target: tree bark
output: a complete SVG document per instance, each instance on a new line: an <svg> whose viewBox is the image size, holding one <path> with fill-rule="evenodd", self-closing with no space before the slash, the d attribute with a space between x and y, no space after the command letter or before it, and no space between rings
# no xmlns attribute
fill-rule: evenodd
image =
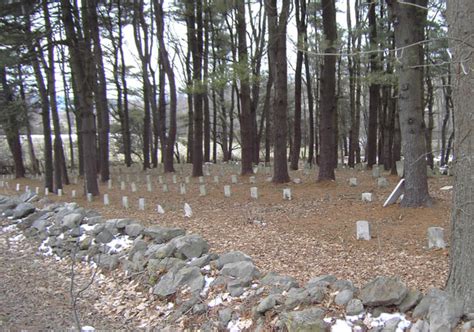
<svg viewBox="0 0 474 332"><path fill-rule="evenodd" d="M423 47L418 43L424 39L424 28L427 11L423 9L394 1L387 1L391 10L395 29L395 40L397 52L403 49L403 56L398 69L399 83L399 114L402 144L402 151L405 158L405 193L401 204L405 207L415 207L432 204L428 189L426 159L425 155L426 149L424 133L423 104ZM428 0L411 0L413 4L426 7Z"/></svg>
<svg viewBox="0 0 474 332"><path fill-rule="evenodd" d="M456 73L453 77L453 91L454 111L456 115L455 127L456 133L455 146L456 156L454 170L454 184L451 229L451 239L450 270L447 285L447 290L458 299L464 302L464 313L474 312L474 284L471 279L474 274L474 224L473 220L474 210L474 178L472 168L472 164L474 153L474 136L473 132L474 124L472 109L474 98L472 91L472 83L474 79L474 60L472 56L474 41L474 27L472 23L472 17L474 17L474 2L467 0L449 0L448 5L448 16L450 45L453 55L453 62L456 67Z"/></svg>
<svg viewBox="0 0 474 332"><path fill-rule="evenodd" d="M320 121L320 163L318 181L335 180L335 174L334 172L336 156L335 124L334 117L336 113L336 55L331 55L336 53L335 43L337 38L336 15L335 2L330 0L322 0L323 14L323 29L325 40L325 46L324 53L329 54L324 56L324 63L322 68L320 94L321 92Z"/></svg>
<svg viewBox="0 0 474 332"><path fill-rule="evenodd" d="M269 60L274 79L274 85L275 93L273 105L273 132L274 154L274 172L272 181L275 183L285 183L291 181L288 173L287 152L288 113L287 72L286 41L287 22L289 14L290 0L282 0L280 13L277 12L277 0L265 0L265 7L268 20L269 36Z"/></svg>

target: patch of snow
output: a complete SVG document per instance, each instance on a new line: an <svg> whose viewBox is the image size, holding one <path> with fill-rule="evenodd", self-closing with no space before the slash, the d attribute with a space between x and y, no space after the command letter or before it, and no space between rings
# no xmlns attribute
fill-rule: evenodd
<svg viewBox="0 0 474 332"><path fill-rule="evenodd" d="M95 328L91 326L82 326L81 328L81 332L95 331Z"/></svg>
<svg viewBox="0 0 474 332"><path fill-rule="evenodd" d="M15 225L11 225L4 227L1 229L1 233L10 233L17 230L17 226Z"/></svg>
<svg viewBox="0 0 474 332"><path fill-rule="evenodd" d="M453 186L442 186L444 187L440 188L440 190L445 191L452 190L453 188Z"/></svg>
<svg viewBox="0 0 474 332"><path fill-rule="evenodd" d="M251 319L246 319L242 320L239 318L238 320L234 321L232 321L232 320L228 323L227 328L230 332L239 332L243 330L248 329L252 326L253 322Z"/></svg>
<svg viewBox="0 0 474 332"><path fill-rule="evenodd" d="M95 225L82 224L80 227L84 232L92 231L94 229Z"/></svg>
<svg viewBox="0 0 474 332"><path fill-rule="evenodd" d="M349 322L345 320L337 319L334 325L331 326L331 332L352 332L352 323Z"/></svg>
<svg viewBox="0 0 474 332"><path fill-rule="evenodd" d="M204 265L206 266L202 267L202 270L206 271L210 271L211 269L210 265Z"/></svg>
<svg viewBox="0 0 474 332"><path fill-rule="evenodd" d="M216 279L213 277L209 277L206 275L204 276L205 280L205 285L203 289L200 293L200 294L202 297L206 297L210 287L210 284Z"/></svg>
<svg viewBox="0 0 474 332"><path fill-rule="evenodd" d="M133 243L133 241L129 239L129 237L125 235L126 236L120 236L116 238L115 238L110 242L105 245L110 248L109 251L110 254L117 253L119 253L131 247Z"/></svg>
<svg viewBox="0 0 474 332"><path fill-rule="evenodd" d="M378 317L374 318L369 314L367 315L366 319L368 323L369 324L366 324L369 328L374 327L382 326L388 321L391 319L395 318L399 318L401 320L400 321L397 327L397 332L401 332L405 329L409 327L412 323L410 321L406 320L405 315L404 315L400 313L392 313L394 314L387 313L383 313Z"/></svg>
<svg viewBox="0 0 474 332"><path fill-rule="evenodd" d="M61 240L64 239L65 236L64 233L61 233L57 238Z"/></svg>
<svg viewBox="0 0 474 332"><path fill-rule="evenodd" d="M22 234L17 234L19 235L9 238L9 241L14 242L18 242L16 243L23 241L25 238L26 237Z"/></svg>
<svg viewBox="0 0 474 332"><path fill-rule="evenodd" d="M175 304L173 302L169 302L167 305L167 309L170 310L173 308L174 308Z"/></svg>
<svg viewBox="0 0 474 332"><path fill-rule="evenodd" d="M48 237L42 242L38 249L41 254L45 256L51 256L53 255L52 248L46 244L49 240L49 237Z"/></svg>
<svg viewBox="0 0 474 332"><path fill-rule="evenodd" d="M222 299L221 295L218 295L215 299L211 300L208 304L208 306L212 308L213 307L217 306L223 303L223 299Z"/></svg>

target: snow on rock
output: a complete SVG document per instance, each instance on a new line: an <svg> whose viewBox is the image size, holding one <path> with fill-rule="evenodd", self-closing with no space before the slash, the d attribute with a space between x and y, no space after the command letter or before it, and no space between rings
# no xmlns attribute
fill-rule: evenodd
<svg viewBox="0 0 474 332"><path fill-rule="evenodd" d="M4 227L1 228L1 233L9 233L13 232L17 230L17 226L14 224Z"/></svg>
<svg viewBox="0 0 474 332"><path fill-rule="evenodd" d="M230 320L226 328L231 332L239 332L243 330L248 329L252 326L253 322L251 319L247 319L241 320L240 318L235 321Z"/></svg>
<svg viewBox="0 0 474 332"><path fill-rule="evenodd" d="M131 247L133 243L133 242L129 237L125 235L126 236L120 236L115 238L110 242L105 245L110 248L108 253L111 254L115 253L119 253Z"/></svg>
<svg viewBox="0 0 474 332"><path fill-rule="evenodd" d="M82 326L81 328L81 332L84 332L95 331L95 328L91 326Z"/></svg>
<svg viewBox="0 0 474 332"><path fill-rule="evenodd" d="M25 238L26 237L22 234L19 234L15 236L10 238L9 239L10 242L18 243L23 241Z"/></svg>
<svg viewBox="0 0 474 332"><path fill-rule="evenodd" d="M331 326L331 332L352 332L352 323L349 322L345 320L337 319L334 325Z"/></svg>
<svg viewBox="0 0 474 332"><path fill-rule="evenodd" d="M208 292L210 288L211 283L216 279L214 277L210 277L206 275L204 277L205 281L205 285L203 289L200 293L200 294L202 297L206 297Z"/></svg>

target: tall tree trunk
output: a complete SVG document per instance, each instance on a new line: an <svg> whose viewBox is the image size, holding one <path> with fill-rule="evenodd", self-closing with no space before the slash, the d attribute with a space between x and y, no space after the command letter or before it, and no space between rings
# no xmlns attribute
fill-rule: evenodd
<svg viewBox="0 0 474 332"><path fill-rule="evenodd" d="M335 180L334 165L336 147L335 134L335 127L334 118L336 111L336 55L331 55L336 53L335 43L337 38L336 15L335 2L330 0L322 0L323 14L323 28L325 39L325 48L324 53L329 54L324 56L324 62L321 77L321 85L320 89L321 93L320 120L320 163L318 181Z"/></svg>
<svg viewBox="0 0 474 332"><path fill-rule="evenodd" d="M211 132L210 129L210 114L209 93L208 89L209 73L209 22L211 19L210 8L211 8L208 0L204 0L203 7L204 5L204 14L203 25L204 41L202 57L203 57L203 101L203 120L204 134L203 132L204 140L204 162L210 162L210 150L211 152L210 143Z"/></svg>
<svg viewBox="0 0 474 332"><path fill-rule="evenodd" d="M447 290L459 300L464 302L464 313L474 312L474 284L471 279L474 274L474 262L472 254L474 250L474 224L473 220L474 210L473 190L474 186L474 178L472 168L472 161L474 153L474 136L473 131L474 125L472 109L474 102L474 96L472 92L472 83L474 79L474 61L472 55L474 40L474 27L472 23L472 17L474 17L474 2L469 0L448 0L448 18L451 49L453 53L453 62L457 67L456 74L453 78L453 97L456 117L455 128L456 132L455 147L456 154L451 232L450 271L447 284Z"/></svg>
<svg viewBox="0 0 474 332"><path fill-rule="evenodd" d="M268 20L269 34L269 60L274 79L274 83L275 93L273 105L273 132L274 154L274 170L272 182L277 183L284 183L290 180L288 172L287 153L288 112L287 89L287 68L286 45L286 37L287 25L289 14L290 0L282 0L280 13L277 12L277 4L276 0L265 0L265 7Z"/></svg>
<svg viewBox="0 0 474 332"><path fill-rule="evenodd" d="M252 163L254 159L253 152L252 119L250 93L250 74L248 70L248 59L247 42L246 38L247 34L246 28L245 9L245 4L244 0L237 0L237 18L236 27L238 39L238 46L239 62L241 73L239 78L240 84L240 96L241 114L240 118L241 140L241 152L242 158L241 171L241 175L253 174Z"/></svg>
<svg viewBox="0 0 474 332"><path fill-rule="evenodd" d="M354 141L356 138L354 137L355 125L355 80L353 58L351 47L353 42L352 24L351 15L351 1L347 0L346 5L346 14L348 34L347 39L347 57L348 65L347 63L349 78L349 105L351 124L350 122L349 137L349 142L348 165L352 169L355 165L355 146Z"/></svg>
<svg viewBox="0 0 474 332"><path fill-rule="evenodd" d="M295 0L296 21L298 34L297 37L297 53L295 75L295 99L294 122L294 130L293 147L291 159L291 164L290 168L297 171L298 167L299 158L301 147L301 117L302 109L301 111L302 95L302 76L303 56L303 52L306 29L306 0L301 0L301 6L300 4L300 0Z"/></svg>
<svg viewBox="0 0 474 332"><path fill-rule="evenodd" d="M402 143L402 149L405 159L405 193L401 204L405 207L414 207L432 204L428 189L426 161L425 155L426 149L424 134L423 103L423 72L420 68L423 64L423 48L419 42L424 40L424 28L427 14L426 10L411 6L395 1L387 1L392 13L395 30L395 42L398 49L403 48L403 56L398 70L399 82L399 113ZM428 0L413 0L412 3L419 6L426 7Z"/></svg>
<svg viewBox="0 0 474 332"><path fill-rule="evenodd" d="M380 88L379 84L373 81L369 87L369 112L367 146L367 166L370 168L377 163L377 137L378 115L380 103ZM369 38L371 50L375 50L378 48L377 37L376 8L375 9L376 3L371 0L367 0L369 4L369 10L368 14L369 24ZM370 54L370 71L372 76L372 80L376 80L376 75L378 75L379 69L379 64L378 53L374 52Z"/></svg>
<svg viewBox="0 0 474 332"><path fill-rule="evenodd" d="M78 102L80 107L80 117L83 155L85 179L85 193L90 193L95 196L99 195L99 189L97 179L96 134L92 100L92 93L91 89L92 85L90 74L90 66L93 62L91 53L88 47L89 41L84 40L81 33L77 32L75 28L80 26L74 23L72 4L67 0L61 0L62 14L62 19L66 32L71 62L71 67L77 91ZM83 19L83 24L87 26L87 15Z"/></svg>
<svg viewBox="0 0 474 332"><path fill-rule="evenodd" d="M432 135L434 127L434 114L433 110L434 98L434 89L430 71L427 67L426 74L427 98L426 102L428 107L424 107L428 110L428 125L425 130L425 134L427 157L427 162L428 166L432 169L434 168L434 158L432 148Z"/></svg>
<svg viewBox="0 0 474 332"><path fill-rule="evenodd" d="M446 139L448 127L451 111L453 107L452 97L451 76L451 66L449 66L448 72L448 76L447 80L442 76L443 91L445 112L443 119L441 130L441 149L440 166L444 166L448 162L449 158L449 153L447 153L446 144Z"/></svg>
<svg viewBox="0 0 474 332"><path fill-rule="evenodd" d="M110 130L109 117L109 113L107 97L107 87L106 78L103 60L103 53L101 44L97 11L98 0L88 0L88 13L90 17L90 31L93 42L93 52L96 76L94 96L98 119L99 166L102 183L108 181L110 177L109 166L109 134Z"/></svg>

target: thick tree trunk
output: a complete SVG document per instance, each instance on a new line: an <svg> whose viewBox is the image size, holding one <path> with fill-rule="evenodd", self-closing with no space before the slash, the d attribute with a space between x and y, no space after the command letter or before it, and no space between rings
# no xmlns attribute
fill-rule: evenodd
<svg viewBox="0 0 474 332"><path fill-rule="evenodd" d="M288 172L287 153L288 112L287 73L286 40L287 23L289 14L290 0L282 0L281 11L279 15L277 12L277 4L276 0L265 0L265 7L268 20L269 34L269 59L274 79L274 83L275 93L273 105L273 132L274 154L274 166L273 183L284 183L290 180Z"/></svg>
<svg viewBox="0 0 474 332"><path fill-rule="evenodd" d="M241 70L241 76L239 77L240 85L240 96L241 114L240 118L241 140L241 154L242 158L241 171L241 175L253 174L252 163L254 158L253 153L252 125L250 91L250 74L248 71L248 56L246 34L245 4L244 0L237 0L237 18L236 27L238 39L238 46L239 62Z"/></svg>
<svg viewBox="0 0 474 332"><path fill-rule="evenodd" d="M434 127L434 113L433 109L434 99L434 89L430 71L431 70L427 69L426 81L427 91L427 104L426 108L428 112L428 125L425 130L425 134L427 157L427 162L428 166L432 169L434 168L434 158L432 148L432 135Z"/></svg>
<svg viewBox="0 0 474 332"><path fill-rule="evenodd" d="M308 150L308 163L312 166L314 162L315 140L314 103L314 101L312 86L312 79L310 71L309 61L307 51L304 55L305 72L308 101L309 125L308 123L309 129ZM305 32L305 39L307 39L307 35ZM304 44L307 45L307 40Z"/></svg>
<svg viewBox="0 0 474 332"><path fill-rule="evenodd" d="M473 220L474 210L474 179L472 167L472 162L474 154L474 120L472 110L474 99L472 84L474 80L474 60L472 56L474 41L474 27L472 23L472 17L474 17L474 2L470 0L449 0L448 5L448 15L450 42L453 53L453 62L457 66L456 74L453 78L453 89L454 111L456 115L455 127L456 133L455 145L456 157L454 169L454 182L451 236L450 271L446 289L458 299L464 302L464 313L474 312L474 284L471 279L474 274L474 261L472 253L474 252L474 224Z"/></svg>
<svg viewBox="0 0 474 332"><path fill-rule="evenodd" d="M424 133L423 104L423 46L418 43L424 39L424 28L426 17L426 10L404 4L397 1L388 1L389 7L392 11L395 30L395 41L397 50L403 48L403 56L398 70L399 82L399 114L402 142L402 151L405 158L405 193L401 204L405 207L414 207L432 204L428 189L426 159L426 149ZM413 4L426 7L428 0L412 0Z"/></svg>
<svg viewBox="0 0 474 332"><path fill-rule="evenodd" d="M336 55L324 55L324 62L321 77L321 85L320 89L321 93L320 112L320 163L318 181L333 180L336 178L334 172L336 156L335 124L334 117L336 113ZM335 2L330 0L322 0L323 14L323 29L325 37L325 46L324 53L332 54L336 53L335 43L337 38L336 15Z"/></svg>
<svg viewBox="0 0 474 332"><path fill-rule="evenodd" d="M451 75L451 67L450 65L448 75L447 81L444 77L442 77L444 101L445 113L442 124L441 133L441 151L440 166L444 166L448 162L449 158L449 153L447 152L446 141L447 132L448 128L449 120L451 116L451 111L453 107L452 96L452 91L451 82L452 84Z"/></svg>

